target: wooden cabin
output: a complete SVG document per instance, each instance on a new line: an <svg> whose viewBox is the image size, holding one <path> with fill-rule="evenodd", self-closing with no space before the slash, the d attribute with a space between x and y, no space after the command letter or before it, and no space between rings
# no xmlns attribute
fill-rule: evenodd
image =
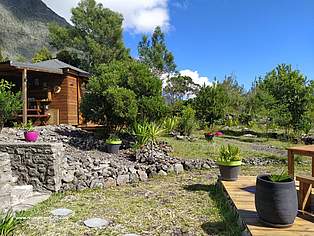
<svg viewBox="0 0 314 236"><path fill-rule="evenodd" d="M56 125L62 124L79 125L83 123L83 121L80 115L80 102L86 82L88 81L89 73L80 69L65 63L56 59L35 63L24 63L11 61L0 63L0 79L4 79L16 85L13 90L22 92L23 105L23 109L18 117L25 123L30 119L38 123Z"/></svg>

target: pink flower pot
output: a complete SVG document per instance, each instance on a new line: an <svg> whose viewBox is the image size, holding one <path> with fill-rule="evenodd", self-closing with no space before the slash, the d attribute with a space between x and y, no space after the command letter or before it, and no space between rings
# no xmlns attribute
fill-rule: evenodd
<svg viewBox="0 0 314 236"><path fill-rule="evenodd" d="M26 141L29 142L36 142L38 140L39 134L37 131L26 131L25 133L24 131L24 136Z"/></svg>

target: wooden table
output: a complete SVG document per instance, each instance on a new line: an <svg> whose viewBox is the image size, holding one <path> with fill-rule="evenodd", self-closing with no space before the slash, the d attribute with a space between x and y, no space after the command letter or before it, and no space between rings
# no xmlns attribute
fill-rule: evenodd
<svg viewBox="0 0 314 236"><path fill-rule="evenodd" d="M312 157L312 177L314 177L314 145L308 145L304 146L301 146L288 148L288 174L292 177L294 177L294 155L297 154L305 156L309 156Z"/></svg>

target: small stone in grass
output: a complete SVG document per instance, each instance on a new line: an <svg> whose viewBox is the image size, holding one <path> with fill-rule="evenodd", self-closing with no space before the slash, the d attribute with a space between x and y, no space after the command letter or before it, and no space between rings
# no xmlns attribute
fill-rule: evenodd
<svg viewBox="0 0 314 236"><path fill-rule="evenodd" d="M110 223L109 221L99 218L90 218L92 219L88 219L83 222L85 226L89 227L90 228L98 228L107 227Z"/></svg>
<svg viewBox="0 0 314 236"><path fill-rule="evenodd" d="M51 214L54 216L61 217L66 217L72 214L73 212L72 210L64 208L60 208L56 209L52 211L51 210Z"/></svg>

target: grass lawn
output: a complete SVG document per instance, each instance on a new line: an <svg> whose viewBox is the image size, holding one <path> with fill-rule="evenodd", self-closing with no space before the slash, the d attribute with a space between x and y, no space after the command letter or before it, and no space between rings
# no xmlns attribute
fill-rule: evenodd
<svg viewBox="0 0 314 236"><path fill-rule="evenodd" d="M224 197L220 191L215 188L215 172L202 171L200 172L187 172L181 175L175 176L160 177L152 179L148 182L102 190L90 190L78 192L69 192L52 196L49 200L37 206L25 214L31 218L25 222L16 230L16 235L122 235L128 233L136 233L140 235L170 235L175 232L192 233L191 235L239 235L240 230L236 223L236 219L229 209ZM100 230L91 230L82 225L82 221L94 217L100 217L109 220L113 222L109 228ZM76 214L66 219L55 219L51 216L50 210L63 207L73 210Z"/></svg>

